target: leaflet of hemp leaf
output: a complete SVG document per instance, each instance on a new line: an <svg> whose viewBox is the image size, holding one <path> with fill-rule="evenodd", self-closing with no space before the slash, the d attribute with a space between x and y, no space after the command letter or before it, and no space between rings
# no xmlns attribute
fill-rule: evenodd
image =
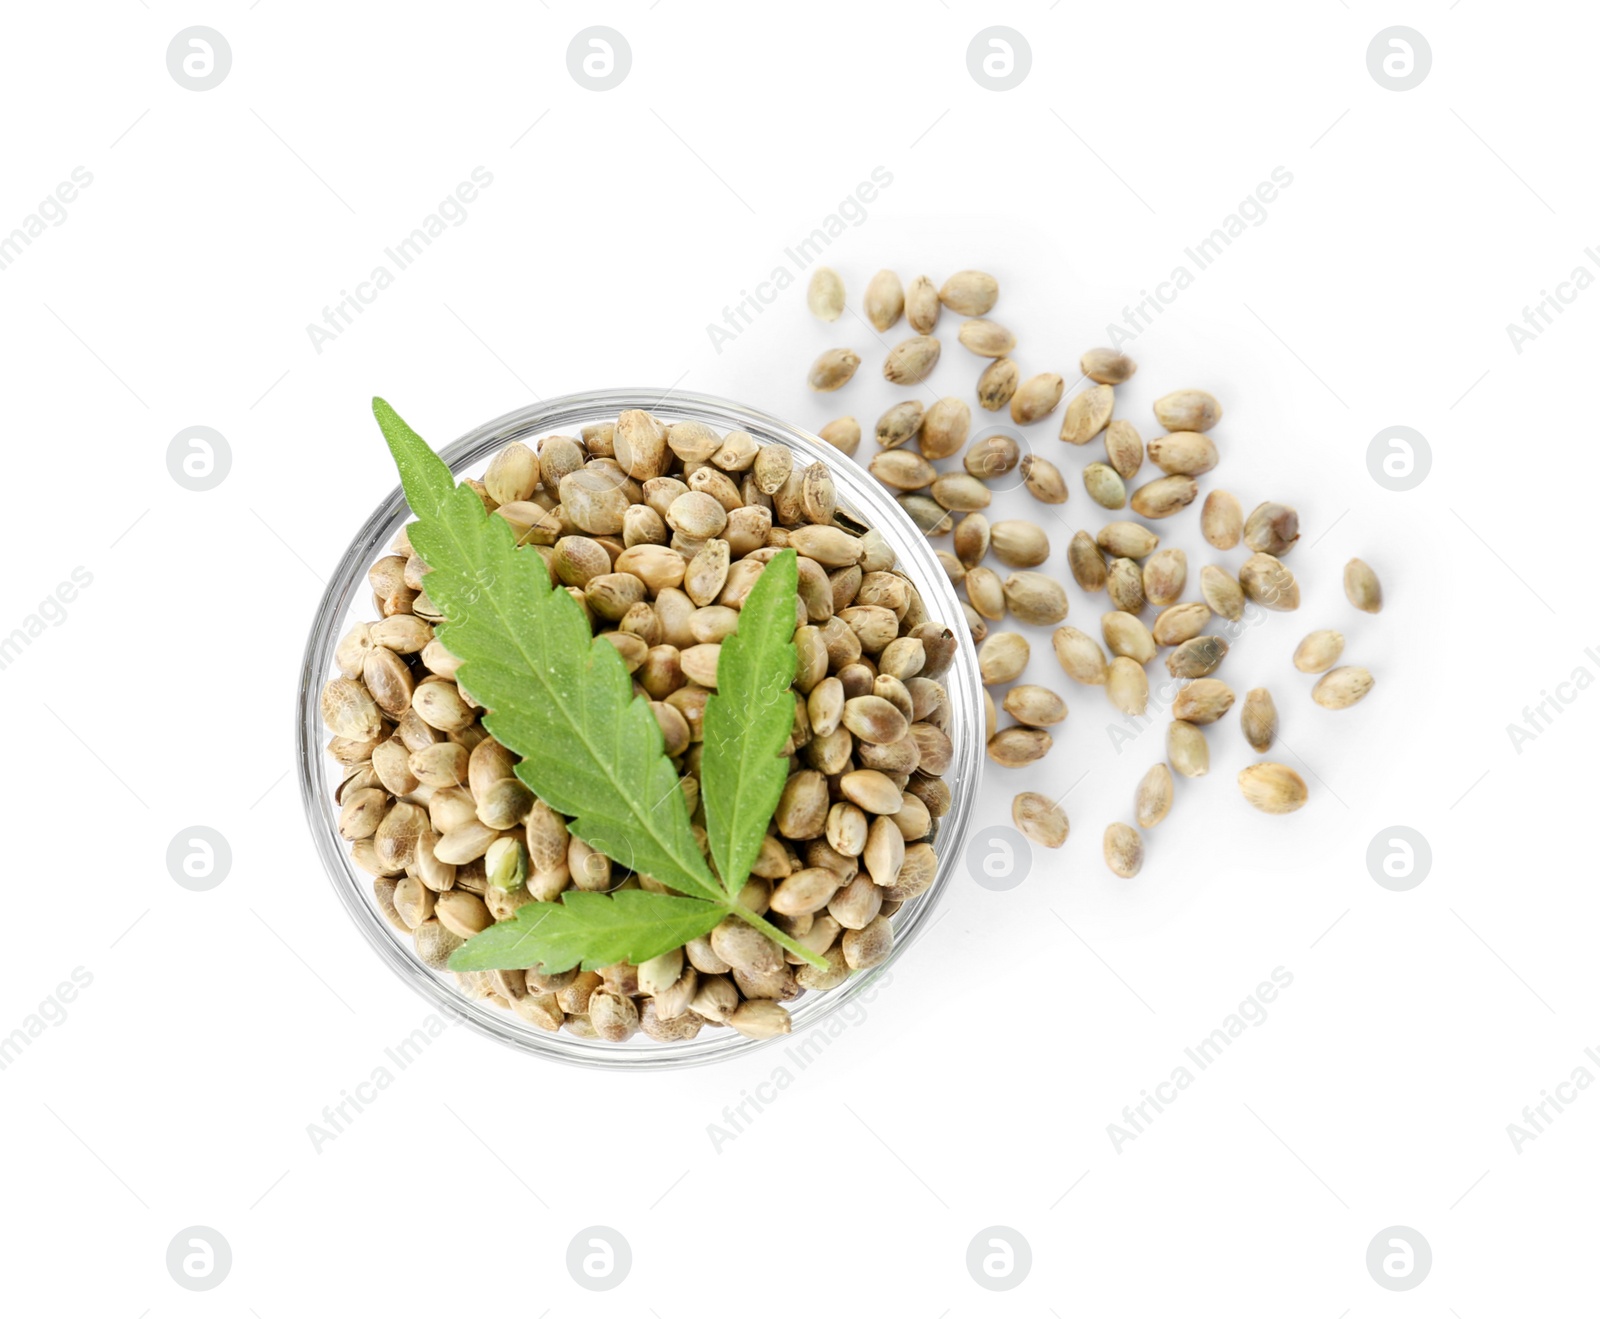
<svg viewBox="0 0 1600 1319"><path fill-rule="evenodd" d="M635 697L621 656L611 644L595 637L575 600L552 585L544 560L518 549L510 523L489 515L471 488L457 485L443 460L380 398L373 408L400 471L403 487L418 520L409 530L413 547L429 567L425 590L447 619L438 634L443 645L461 661L459 680L488 711L483 724L496 739L523 758L516 772L540 798L568 818L571 831L598 851L683 893L719 901L724 897L696 844L676 769L664 754L660 728L647 702Z"/></svg>
<svg viewBox="0 0 1600 1319"><path fill-rule="evenodd" d="M789 772L789 762L779 754L791 733L795 717L794 682L797 660L794 642L798 572L796 551L785 548L765 565L741 607L736 631L722 641L717 668L717 691L706 700L700 781L710 850L724 888L730 896L739 893L753 866Z"/></svg>
<svg viewBox="0 0 1600 1319"><path fill-rule="evenodd" d="M636 965L705 934L728 914L725 907L698 899L634 890L618 890L613 895L571 890L558 902L529 902L518 908L514 919L500 922L474 936L450 957L450 968L460 971L539 968L550 975L573 968L596 970L625 960Z"/></svg>

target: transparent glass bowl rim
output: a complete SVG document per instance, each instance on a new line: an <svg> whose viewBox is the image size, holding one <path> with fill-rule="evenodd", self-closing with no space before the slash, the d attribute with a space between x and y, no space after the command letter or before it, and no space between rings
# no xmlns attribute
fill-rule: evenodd
<svg viewBox="0 0 1600 1319"><path fill-rule="evenodd" d="M484 423L439 451L456 476L471 471L508 443L606 421L631 408L643 408L667 423L693 419L726 431L745 430L763 442L781 442L809 461L825 460L834 477L841 508L883 533L923 598L929 616L945 622L957 636L958 652L943 680L950 697L953 759L946 777L956 788L951 808L938 824L936 877L930 888L895 914L895 943L887 961L832 990L804 995L793 1008L793 1035L801 1034L837 1012L882 978L926 928L958 865L982 776L984 713L976 653L957 596L930 542L884 488L827 442L774 416L722 398L682 391L634 388L591 391L545 400ZM296 715L297 767L308 827L334 892L370 946L395 973L444 1015L513 1047L568 1064L617 1069L684 1067L735 1058L785 1040L750 1040L729 1029L704 1030L692 1041L654 1042L641 1035L623 1046L540 1030L494 1004L470 1000L450 981L425 967L376 910L371 895L372 876L355 865L338 833L336 764L325 754L319 699L352 608L368 599L367 571L410 515L403 494L397 485L369 516L345 550L319 603L302 659Z"/></svg>

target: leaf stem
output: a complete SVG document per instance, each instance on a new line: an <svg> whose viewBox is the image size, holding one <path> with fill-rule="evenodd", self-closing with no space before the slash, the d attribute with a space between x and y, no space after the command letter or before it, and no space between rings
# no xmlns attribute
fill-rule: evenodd
<svg viewBox="0 0 1600 1319"><path fill-rule="evenodd" d="M819 969L828 969L828 963L824 958L803 947L793 938L739 902L734 901L729 908L731 912L788 950L803 958L807 963Z"/></svg>

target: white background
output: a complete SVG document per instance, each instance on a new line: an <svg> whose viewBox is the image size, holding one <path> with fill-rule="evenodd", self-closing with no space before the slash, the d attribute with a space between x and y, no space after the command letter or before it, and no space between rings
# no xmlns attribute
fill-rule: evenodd
<svg viewBox="0 0 1600 1319"><path fill-rule="evenodd" d="M1600 676L1589 519L1597 469L1587 395L1600 293L1584 294L1519 354L1505 332L1600 239L1589 146L1596 19L1576 6L1421 3L700 5L114 4L12 10L0 56L6 131L1 233L82 165L94 181L0 276L9 473L0 634L82 565L94 581L0 676L9 734L10 874L0 1033L23 1026L77 966L94 980L0 1075L9 1292L19 1313L281 1316L298 1313L863 1313L870 1300L908 1314L1482 1315L1589 1308L1600 1095L1585 1091L1519 1153L1506 1128L1597 1047L1592 748L1600 695L1584 692L1519 755L1505 729L1578 667ZM1213 775L1183 783L1135 881L1106 872L1099 837L1162 750L1159 727L1117 754L1102 694L1067 684L1038 632L1029 676L1064 690L1073 712L1036 770L989 770L977 821L1002 823L1022 786L1066 793L1073 836L1004 893L957 877L942 920L855 1024L734 1140L715 1148L706 1128L783 1061L774 1050L726 1067L630 1079L547 1066L455 1030L318 1153L306 1132L428 1009L373 959L323 879L290 777L295 668L324 576L393 479L366 405L379 392L438 444L536 397L634 383L721 393L813 426L850 411L868 425L896 394L878 375L883 350L856 315L821 326L796 283L720 353L706 330L879 165L894 181L828 252L856 307L871 272L994 271L1023 372L1063 371L1280 165L1294 183L1128 350L1141 364L1117 405L1149 438L1158 394L1196 384L1224 401L1215 485L1299 507L1302 607L1245 635L1220 676L1273 689L1311 804L1288 819L1251 812L1231 781L1249 755L1232 716L1213 734ZM480 165L494 183L345 333L317 353L305 329ZM1280 965L1294 982L1209 1071L1119 1153L1106 1129ZM1378 684L1352 711L1323 712L1287 660L1300 636L1338 626ZM1028 438L1069 473L1073 500L1053 512L1015 494L994 509L1041 520L1059 558L1070 528L1103 520L1087 500L1053 418ZM568 1241L594 1223L629 1239L633 1271L613 1292L582 1291L564 1267ZM164 1266L169 1240L198 1223L231 1243L233 1270L215 1292L182 1291ZM234 851L227 881L195 894L168 877L167 842L195 823L220 830ZM1369 1240L1399 1223L1430 1241L1433 1271L1414 1292L1382 1290L1364 1265ZM624 33L633 68L614 91L589 91L567 73L567 42L589 23ZM1026 36L1033 68L1014 91L988 91L967 73L967 43L994 22ZM166 471L168 441L193 424L225 434L233 467L213 491L182 490ZM1032 1272L1009 1293L981 1290L966 1269L968 1241L999 1224L1031 1243ZM167 43L191 23L223 32L234 60L220 86L195 93L168 74ZM1426 35L1434 63L1414 91L1386 90L1367 71L1372 36L1398 22ZM1427 837L1433 868L1412 892L1388 892L1368 873L1368 843L1397 823ZM1366 446L1393 424L1429 438L1432 471L1404 494L1372 480ZM837 343L863 353L860 377L834 397L804 389L810 359ZM979 370L946 312L935 391L968 397ZM1368 619L1343 601L1339 569L1358 553L1382 575L1387 608ZM1191 513L1159 529L1210 562ZM1072 589L1072 621L1095 633L1104 601Z"/></svg>

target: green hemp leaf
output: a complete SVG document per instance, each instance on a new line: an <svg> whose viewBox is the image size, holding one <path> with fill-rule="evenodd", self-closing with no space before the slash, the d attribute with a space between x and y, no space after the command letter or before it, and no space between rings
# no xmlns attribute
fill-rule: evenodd
<svg viewBox="0 0 1600 1319"><path fill-rule="evenodd" d="M628 960L636 964L706 932L732 914L815 966L824 961L735 900L761 845L787 766L777 756L793 719L794 627L797 576L794 552L781 553L758 577L746 606L751 628L725 640L718 689L728 674L729 690L708 701L704 789L715 876L698 848L679 780L647 700L636 696L617 648L593 635L583 612L565 590L556 588L538 552L518 547L510 523L488 513L472 488L457 485L448 467L384 400L373 399L374 412L417 520L408 528L412 546L428 568L426 591L444 616L438 638L461 663L458 680L485 707L484 726L522 760L515 771L535 794L566 817L572 833L614 861L683 895L626 890L610 894L566 893L556 902L523 904L514 919L483 931L458 949L449 963L456 970L541 967L550 972ZM786 669L782 735L773 740L779 704L772 686ZM712 720L712 705L731 707Z"/></svg>

